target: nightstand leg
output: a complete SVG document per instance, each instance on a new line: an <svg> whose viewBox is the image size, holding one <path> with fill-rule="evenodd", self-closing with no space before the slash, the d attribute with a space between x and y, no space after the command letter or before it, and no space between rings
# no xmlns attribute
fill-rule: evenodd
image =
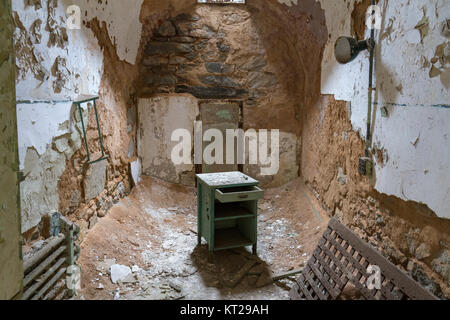
<svg viewBox="0 0 450 320"><path fill-rule="evenodd" d="M257 256L257 244L254 244L252 248L252 251L253 255Z"/></svg>
<svg viewBox="0 0 450 320"><path fill-rule="evenodd" d="M202 185L200 181L198 181L197 190L197 203L198 209L197 207L198 212L197 217L197 228L198 242L198 246L202 245L201 244L201 240L202 236L201 234L202 228L201 222L202 218L202 209L203 211L202 204Z"/></svg>

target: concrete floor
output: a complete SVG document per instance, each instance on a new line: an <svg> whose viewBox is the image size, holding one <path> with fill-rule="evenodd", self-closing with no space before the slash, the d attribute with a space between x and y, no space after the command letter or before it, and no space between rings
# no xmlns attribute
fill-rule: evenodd
<svg viewBox="0 0 450 320"><path fill-rule="evenodd" d="M266 190L265 199L259 203L258 248L258 257L251 256L249 248L222 251L215 254L215 259L208 261L208 253L206 244L197 247L196 189L174 185L147 177L133 190L131 195L117 204L105 218L100 219L96 225L91 229L82 242L82 254L79 260L83 271L82 290L78 299L131 299L135 300L142 299L160 300L171 299L223 299L227 300L246 299L288 299L288 292L293 283L293 278L274 283L269 280L274 275L302 267L309 258L328 222L326 215L301 181L297 180L281 188ZM113 263L133 267L133 274L123 283L113 284L108 269ZM241 279L233 279L240 270L245 274Z"/></svg>

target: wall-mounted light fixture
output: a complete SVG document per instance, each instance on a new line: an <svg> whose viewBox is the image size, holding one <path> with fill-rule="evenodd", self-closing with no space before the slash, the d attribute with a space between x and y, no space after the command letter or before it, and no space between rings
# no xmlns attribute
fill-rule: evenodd
<svg viewBox="0 0 450 320"><path fill-rule="evenodd" d="M348 63L354 60L358 56L360 52L370 49L371 43L371 39L359 41L351 37L343 37L338 38L335 44L335 55L336 59L339 63L344 64Z"/></svg>

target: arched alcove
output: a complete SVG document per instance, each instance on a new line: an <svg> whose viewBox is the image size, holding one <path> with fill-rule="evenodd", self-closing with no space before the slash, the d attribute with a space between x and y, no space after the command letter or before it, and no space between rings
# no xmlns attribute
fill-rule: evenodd
<svg viewBox="0 0 450 320"><path fill-rule="evenodd" d="M260 179L265 186L280 186L298 177L299 173L303 111L307 105L313 104L320 97L320 67L322 54L327 37L324 13L316 1L306 1L299 6L289 7L274 1L249 1L244 5L220 5L183 3L167 3L165 10L159 2L145 2L141 17L144 27L139 60L139 119L144 119L149 111L153 116L158 108L155 98L174 108L171 112L176 117L192 118L206 122L207 128L215 127L220 130L231 129L279 130L280 166L277 175L265 176L260 174L260 165L245 164L240 169ZM164 123L172 122L165 112L149 122L140 121L141 129L138 134L138 143L145 173L177 183L194 184L193 173L206 170L221 171L234 168L221 166L214 168L175 167L170 162L171 131L164 127ZM188 108L168 102L178 96L187 94L195 98L199 108ZM214 110L222 113L221 106L235 113L234 119L208 118L207 114ZM160 154L152 147L160 143ZM184 129L193 132L193 123ZM159 14L155 14L155 8L159 8ZM152 130L145 130L148 125Z"/></svg>

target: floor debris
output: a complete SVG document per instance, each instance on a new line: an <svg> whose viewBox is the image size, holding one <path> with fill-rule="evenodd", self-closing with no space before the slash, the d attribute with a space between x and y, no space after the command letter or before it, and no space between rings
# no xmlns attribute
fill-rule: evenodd
<svg viewBox="0 0 450 320"><path fill-rule="evenodd" d="M115 205L107 216L100 219L96 225L87 235L82 244L82 254L79 260L83 270L83 281L80 299L150 300L209 299L237 300L242 299L258 299L267 300L288 299L288 291L292 284L285 277L301 268L314 249L321 234L326 227L327 219L311 195L309 199L323 216L324 223L317 220L309 202L298 193L308 192L300 180L290 183L288 191L284 188L267 190L258 219L259 244L257 257L250 253L251 248L242 248L215 252L213 262L208 261L208 251L206 242L197 247L196 231L197 225L196 198L195 189L173 185L145 176L129 197Z"/></svg>
<svg viewBox="0 0 450 320"><path fill-rule="evenodd" d="M302 273L303 269L304 268L300 268L300 269L290 271L285 273L279 274L273 277L273 281L277 281L294 276L299 274Z"/></svg>

